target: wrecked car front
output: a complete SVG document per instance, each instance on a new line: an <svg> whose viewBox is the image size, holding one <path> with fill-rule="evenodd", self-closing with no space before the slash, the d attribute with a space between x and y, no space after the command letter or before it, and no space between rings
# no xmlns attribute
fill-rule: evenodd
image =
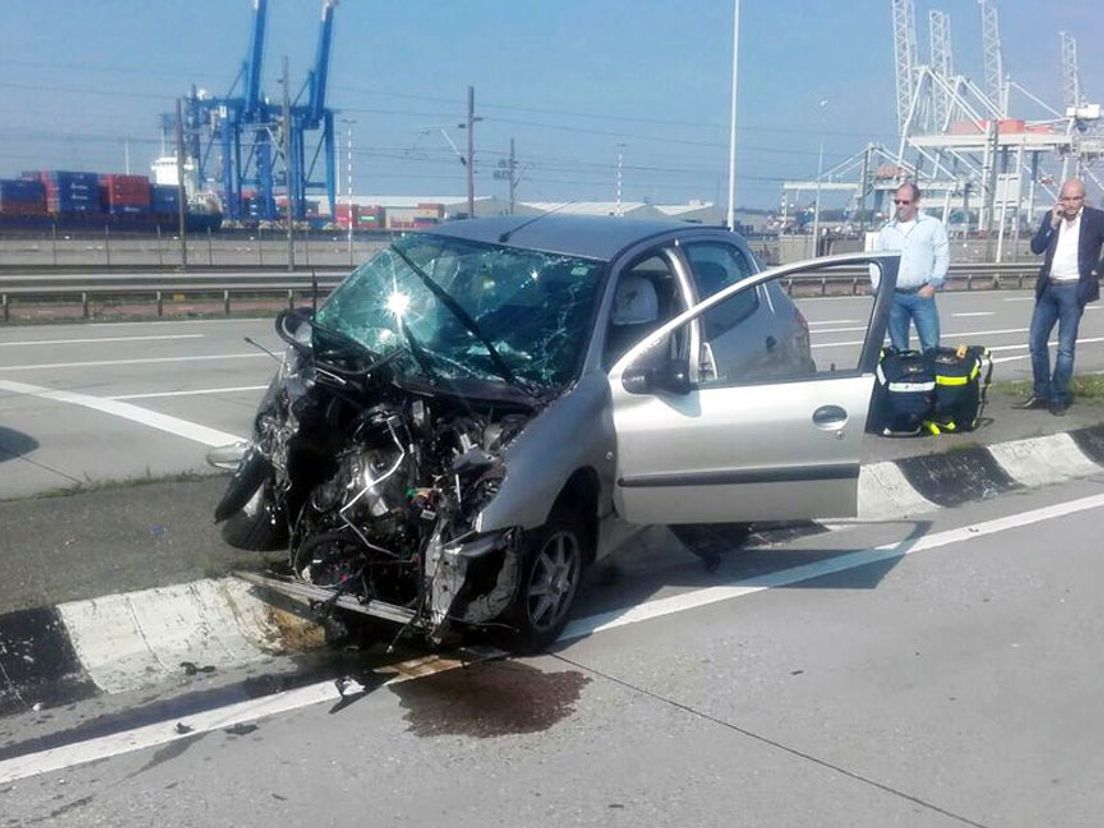
<svg viewBox="0 0 1104 828"><path fill-rule="evenodd" d="M248 538L288 547L287 579L314 588L321 603L349 607L349 597L441 637L452 622L479 625L503 616L517 597L523 536L544 520L576 457L584 427L602 415L604 396L599 387L580 394L579 377L605 275L603 262L429 234L404 236L353 273L316 312L284 315L277 325L290 350L258 411L254 437L217 516L224 518L252 502L263 523L251 522Z"/></svg>

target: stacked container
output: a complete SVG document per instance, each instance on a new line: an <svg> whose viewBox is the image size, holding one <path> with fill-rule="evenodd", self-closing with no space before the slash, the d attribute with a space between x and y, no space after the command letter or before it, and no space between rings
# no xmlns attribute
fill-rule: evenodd
<svg viewBox="0 0 1104 828"><path fill-rule="evenodd" d="M179 212L179 187L171 185L155 185L150 186L150 202L149 209L153 214L177 217Z"/></svg>
<svg viewBox="0 0 1104 828"><path fill-rule="evenodd" d="M47 209L49 213L101 213L98 174L92 173L47 170L24 173L24 177L38 180L45 186Z"/></svg>
<svg viewBox="0 0 1104 828"><path fill-rule="evenodd" d="M104 211L115 215L145 213L150 212L151 193L149 179L145 176L114 174L104 174L99 177Z"/></svg>
<svg viewBox="0 0 1104 828"><path fill-rule="evenodd" d="M46 214L46 198L45 187L39 180L0 180L0 214L14 216L37 216Z"/></svg>
<svg viewBox="0 0 1104 828"><path fill-rule="evenodd" d="M372 230L383 229L385 226L385 209L380 206L361 206L356 219L356 228L363 230Z"/></svg>
<svg viewBox="0 0 1104 828"><path fill-rule="evenodd" d="M361 210L360 205L344 203L344 204L339 203L335 205L335 223L339 228L348 229L351 225L357 226Z"/></svg>

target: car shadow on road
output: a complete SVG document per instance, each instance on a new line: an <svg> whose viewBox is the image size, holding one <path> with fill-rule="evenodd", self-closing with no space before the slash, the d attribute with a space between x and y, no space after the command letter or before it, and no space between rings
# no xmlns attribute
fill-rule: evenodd
<svg viewBox="0 0 1104 828"><path fill-rule="evenodd" d="M900 526L893 540L873 546L835 546L825 541L836 533L820 532L773 543L770 537L752 534L743 545L734 544L721 555L714 569L708 567L669 530L654 526L591 568L587 586L573 614L576 619L632 607L657 598L712 587L757 587L797 589L874 589L919 540L929 532L933 523L927 520L885 521L883 526Z"/></svg>
<svg viewBox="0 0 1104 828"><path fill-rule="evenodd" d="M36 450L40 444L36 439L22 432L0 426L0 462L19 458Z"/></svg>

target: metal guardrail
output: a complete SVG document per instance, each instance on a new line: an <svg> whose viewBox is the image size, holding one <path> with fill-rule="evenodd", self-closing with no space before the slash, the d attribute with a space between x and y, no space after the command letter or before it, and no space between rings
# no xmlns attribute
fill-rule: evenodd
<svg viewBox="0 0 1104 828"><path fill-rule="evenodd" d="M287 271L224 267L184 273L172 271L144 271L136 267L126 271L89 268L60 273L55 269L0 267L0 321L9 322L13 299L20 302L80 300L83 317L89 317L93 298L144 298L155 303L158 316L163 316L165 296L220 297L226 315L231 312L232 299L244 297L285 297L290 307L297 296L310 297L316 280L320 299L346 278L347 270L314 269L291 272ZM976 263L952 264L948 275L948 288L968 290L1021 289L1032 283L1038 271L1038 263L1025 262L1008 264ZM788 293L801 296L830 295L858 295L869 291L869 274L863 267L840 267L830 271L785 279L783 283Z"/></svg>
<svg viewBox="0 0 1104 828"><path fill-rule="evenodd" d="M1020 263L964 263L951 265L947 277L947 289L976 290L1022 289L1032 284L1038 273L1040 263L1024 262ZM783 282L788 294L798 296L851 294L856 295L869 292L869 272L863 267L841 267L826 273L811 274L805 277L786 278Z"/></svg>
<svg viewBox="0 0 1104 828"><path fill-rule="evenodd" d="M28 305L71 301L80 303L82 317L90 319L93 300L120 299L144 300L153 303L158 317L163 317L166 297L175 300L181 297L219 299L226 315L230 314L234 298L285 298L289 307L293 306L297 296L305 298L313 295L316 284L319 297L324 297L346 277L348 271L315 273L292 272L234 273L220 269L210 273L111 273L106 275L74 274L0 276L0 321L9 322L14 301Z"/></svg>

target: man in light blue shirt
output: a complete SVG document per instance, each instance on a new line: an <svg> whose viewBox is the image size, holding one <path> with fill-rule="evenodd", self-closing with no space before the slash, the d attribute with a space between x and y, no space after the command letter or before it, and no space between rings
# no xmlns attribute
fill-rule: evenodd
<svg viewBox="0 0 1104 828"><path fill-rule="evenodd" d="M945 229L940 221L919 212L920 190L913 182L906 182L897 189L894 199L896 216L882 228L874 243L874 251L901 251L900 266L888 323L891 344L898 350L908 350L910 320L915 322L922 351L938 347L940 338L939 320L935 300L935 293L945 281L949 263L949 245ZM878 269L871 267L872 286L877 291L879 279Z"/></svg>

